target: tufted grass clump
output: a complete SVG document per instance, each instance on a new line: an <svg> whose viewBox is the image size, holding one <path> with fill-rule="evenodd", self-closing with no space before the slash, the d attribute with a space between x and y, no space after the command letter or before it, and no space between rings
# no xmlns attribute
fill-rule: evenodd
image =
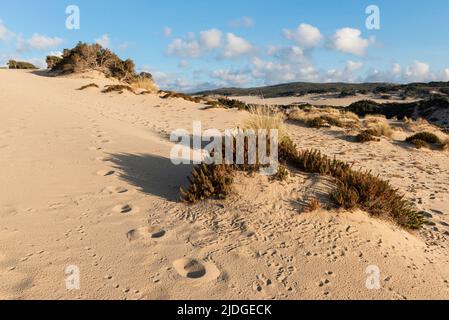
<svg viewBox="0 0 449 320"><path fill-rule="evenodd" d="M379 141L377 134L377 132L369 129L367 130L365 130L358 134L355 138L357 142L362 143L370 142L375 141Z"/></svg>

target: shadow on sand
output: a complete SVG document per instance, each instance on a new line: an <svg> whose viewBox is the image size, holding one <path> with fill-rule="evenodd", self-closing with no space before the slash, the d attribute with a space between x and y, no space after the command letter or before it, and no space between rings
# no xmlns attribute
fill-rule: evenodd
<svg viewBox="0 0 449 320"><path fill-rule="evenodd" d="M110 160L113 164L114 168L120 171L120 178L134 186L140 191L148 194L158 196L167 200L175 202L179 201L180 194L178 189L182 186L185 190L188 186L188 182L187 178L191 173L193 165L174 165L170 159L158 156L146 154L109 154Z"/></svg>

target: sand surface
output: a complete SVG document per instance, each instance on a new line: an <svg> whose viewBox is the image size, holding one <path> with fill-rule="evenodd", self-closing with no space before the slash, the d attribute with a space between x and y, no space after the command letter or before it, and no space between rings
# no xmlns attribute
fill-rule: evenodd
<svg viewBox="0 0 449 320"><path fill-rule="evenodd" d="M179 186L186 184L190 166L174 166L169 159L171 144L166 135L176 128L191 130L193 120L201 120L204 128L231 129L248 114L242 111L217 109L202 110L203 106L179 99L164 100L155 95L103 94L95 87L80 92L76 89L93 81L101 86L112 82L99 76L54 78L31 72L0 70L0 299L355 299L412 299L449 298L449 168L448 153L426 150L413 150L394 140L359 145L349 141L341 130L315 130L289 124L289 134L302 147L313 147L387 178L421 209L428 213L430 224L417 234L404 231L390 222L373 219L362 212L327 212L302 213L301 204L308 197L324 194L330 183L321 177L296 173L286 182L270 182L267 177L238 175L235 194L225 201L215 201L189 206L179 203ZM67 290L65 269L76 265L80 271L80 290ZM378 266L380 273L380 288L372 291L366 287L369 266Z"/></svg>

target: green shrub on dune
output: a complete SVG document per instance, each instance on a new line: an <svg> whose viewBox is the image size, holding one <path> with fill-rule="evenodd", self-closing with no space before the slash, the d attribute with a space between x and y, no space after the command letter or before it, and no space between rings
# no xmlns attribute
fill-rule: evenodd
<svg viewBox="0 0 449 320"><path fill-rule="evenodd" d="M7 63L9 69L23 69L27 70L27 69L31 70L34 69L38 69L36 66L28 62L12 60L8 60L10 61Z"/></svg>

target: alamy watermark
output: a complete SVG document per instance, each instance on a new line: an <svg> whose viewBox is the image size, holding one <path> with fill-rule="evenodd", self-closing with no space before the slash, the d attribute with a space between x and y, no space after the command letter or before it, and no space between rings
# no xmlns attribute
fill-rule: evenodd
<svg viewBox="0 0 449 320"><path fill-rule="evenodd" d="M378 290L381 288L381 284L380 280L381 274L380 269L377 265L371 265L367 267L365 271L368 275L367 279L366 280L366 288L370 290Z"/></svg>
<svg viewBox="0 0 449 320"><path fill-rule="evenodd" d="M226 129L224 133L216 129L211 129L202 131L202 125L200 121L194 121L193 126L192 135L186 129L178 129L172 132L170 136L170 141L177 143L172 149L170 155L171 162L175 165L186 164L199 164L203 163L210 164L261 165L260 172L265 175L273 175L277 173L279 165L278 158L279 133L277 129L272 129L268 130L264 129L255 130L249 129Z"/></svg>
<svg viewBox="0 0 449 320"><path fill-rule="evenodd" d="M368 16L365 23L367 29L370 30L380 30L381 26L380 8L375 5L371 5L366 8L365 12Z"/></svg>
<svg viewBox="0 0 449 320"><path fill-rule="evenodd" d="M80 28L80 8L76 5L70 5L66 7L65 13L68 15L66 19L65 25L68 30L79 30Z"/></svg>
<svg viewBox="0 0 449 320"><path fill-rule="evenodd" d="M80 270L78 266L74 265L71 265L66 267L65 272L66 276L65 281L65 285L67 290L80 290Z"/></svg>

